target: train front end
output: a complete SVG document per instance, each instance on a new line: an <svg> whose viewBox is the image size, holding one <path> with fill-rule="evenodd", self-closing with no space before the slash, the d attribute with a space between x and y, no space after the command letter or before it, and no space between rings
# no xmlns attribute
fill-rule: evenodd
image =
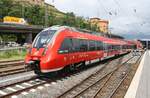
<svg viewBox="0 0 150 98"><path fill-rule="evenodd" d="M52 44L54 40L55 32L56 34L57 30L52 28L48 28L50 29L46 29L42 31L38 34L34 40L32 45L28 50L28 52L25 59L26 69L31 70L35 70L33 71L37 74L42 74L42 71L47 68L49 63L51 59L52 54L51 50Z"/></svg>

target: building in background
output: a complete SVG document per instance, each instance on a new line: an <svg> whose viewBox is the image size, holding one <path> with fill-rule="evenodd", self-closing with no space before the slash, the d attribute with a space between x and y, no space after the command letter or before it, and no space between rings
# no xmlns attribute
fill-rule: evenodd
<svg viewBox="0 0 150 98"><path fill-rule="evenodd" d="M143 47L143 48L148 49L150 49L150 39L141 39L137 40L140 41L142 43Z"/></svg>
<svg viewBox="0 0 150 98"><path fill-rule="evenodd" d="M13 1L18 2L25 5L27 4L38 5L44 5L44 0L15 0Z"/></svg>
<svg viewBox="0 0 150 98"><path fill-rule="evenodd" d="M39 5L43 5L44 4L44 0L25 0L33 4Z"/></svg>
<svg viewBox="0 0 150 98"><path fill-rule="evenodd" d="M105 20L98 18L90 18L90 22L92 25L96 25L98 27L98 31L99 31L103 33L108 33L108 28L109 22L106 20Z"/></svg>

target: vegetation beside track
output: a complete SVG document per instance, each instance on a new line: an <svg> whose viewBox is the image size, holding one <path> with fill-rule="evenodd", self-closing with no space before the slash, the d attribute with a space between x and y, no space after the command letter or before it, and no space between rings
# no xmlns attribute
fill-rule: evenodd
<svg viewBox="0 0 150 98"><path fill-rule="evenodd" d="M5 60L13 60L24 59L24 58L26 54L26 49L22 49L20 50L14 50L4 51L0 51L0 61Z"/></svg>

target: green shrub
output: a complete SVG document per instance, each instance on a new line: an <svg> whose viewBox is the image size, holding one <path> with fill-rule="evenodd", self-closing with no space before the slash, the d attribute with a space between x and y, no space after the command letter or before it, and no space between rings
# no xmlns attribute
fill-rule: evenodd
<svg viewBox="0 0 150 98"><path fill-rule="evenodd" d="M0 51L0 60L5 59L13 59L17 58L24 59L24 58L26 54L26 49L23 49L19 50L14 50L4 51Z"/></svg>

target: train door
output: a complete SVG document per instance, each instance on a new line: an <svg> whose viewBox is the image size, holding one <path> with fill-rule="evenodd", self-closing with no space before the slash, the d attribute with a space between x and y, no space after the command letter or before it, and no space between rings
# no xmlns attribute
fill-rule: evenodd
<svg viewBox="0 0 150 98"><path fill-rule="evenodd" d="M72 45L71 38L65 38L63 41L59 50L59 53L63 54L63 58L61 59L63 59L63 63L66 65L69 65L71 63L70 59L70 55L69 55L72 51Z"/></svg>
<svg viewBox="0 0 150 98"><path fill-rule="evenodd" d="M74 45L74 40L76 39L70 38L70 47L69 60L70 64L72 64L76 63L77 57L77 52Z"/></svg>
<svg viewBox="0 0 150 98"><path fill-rule="evenodd" d="M71 62L73 62L77 63L79 60L78 56L80 55L80 48L79 39L75 38L72 38L72 54L70 54L71 58Z"/></svg>
<svg viewBox="0 0 150 98"><path fill-rule="evenodd" d="M85 59L87 56L86 52L87 50L87 41L82 39L73 38L72 41L72 46L73 44L72 49L73 53L70 54L71 60L71 62L77 63L77 67L81 65L80 63L82 63L80 62L87 60Z"/></svg>
<svg viewBox="0 0 150 98"><path fill-rule="evenodd" d="M108 57L107 56L108 50L107 44L103 43L104 51L104 58Z"/></svg>
<svg viewBox="0 0 150 98"><path fill-rule="evenodd" d="M120 54L124 53L123 52L123 45L120 45Z"/></svg>

